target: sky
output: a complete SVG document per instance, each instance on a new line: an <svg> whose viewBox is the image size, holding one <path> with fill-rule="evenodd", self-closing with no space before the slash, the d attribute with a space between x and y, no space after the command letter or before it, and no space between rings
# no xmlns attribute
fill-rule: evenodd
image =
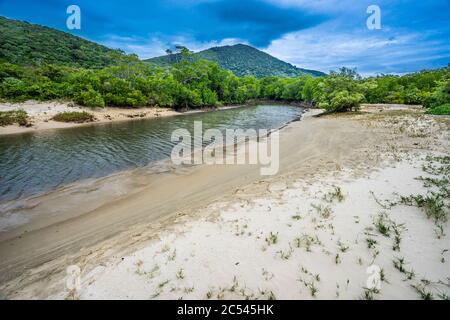
<svg viewBox="0 0 450 320"><path fill-rule="evenodd" d="M97 0L0 0L0 15L10 18L48 26L77 35L113 48L119 48L128 53L135 53L144 59L165 54L166 49L181 44L196 52L213 46L230 45L241 43L248 44L299 67L328 72L343 66L357 69L363 75L386 73L402 74L427 69L447 66L450 61L450 0L430 0L426 1L408 0L216 0L135 0L118 1ZM69 15L66 11L69 5L79 5L81 12L81 30L68 30L65 23ZM372 15L366 11L370 5L377 5L381 11L381 29L368 29L366 21Z"/></svg>

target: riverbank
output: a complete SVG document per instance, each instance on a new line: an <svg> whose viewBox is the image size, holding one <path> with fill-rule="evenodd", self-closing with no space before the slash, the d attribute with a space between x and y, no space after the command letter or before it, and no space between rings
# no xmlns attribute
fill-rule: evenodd
<svg viewBox="0 0 450 320"><path fill-rule="evenodd" d="M301 122L294 122L280 131L280 173L273 177L261 177L256 166L202 166L181 170L175 174L161 175L149 182L130 173L125 188L135 188L95 208L81 200L87 196L81 193L76 212L62 219L55 217L0 235L1 296L9 298L189 298L193 299L252 298L421 298L420 293L432 292L435 298L448 291L448 221L437 224L418 207L402 204L388 205L398 200L398 195L425 194L428 189L417 176L443 178L439 172L424 172L423 168L443 166L441 159L449 150L449 119L423 115L417 111L399 110L368 113L343 114L318 118L306 117ZM64 286L65 270L70 264L81 267L81 290L69 293ZM380 266L384 273L381 291L366 291L367 268L373 264ZM67 197L53 195L45 202L48 207L62 205ZM380 234L379 215L389 231L389 236Z"/></svg>
<svg viewBox="0 0 450 320"><path fill-rule="evenodd" d="M183 113L167 108L157 108L153 107L137 108L118 108L114 107L96 108L89 108L76 105L70 102L65 103L61 102L41 102L29 101L22 103L0 103L0 111L8 111L22 109L26 111L29 117L30 127L15 125L0 127L0 135L4 135L39 131L53 129L69 128L104 123L116 122L137 119L147 119L178 115ZM80 112L85 111L93 115L95 119L93 122L83 123L69 123L53 121L52 118L57 114L64 112L75 112Z"/></svg>
<svg viewBox="0 0 450 320"><path fill-rule="evenodd" d="M37 132L45 130L71 128L106 123L157 118L187 114L203 112L217 111L244 107L259 104L273 104L278 105L283 104L304 107L301 103L287 103L265 100L250 101L247 105L231 105L214 108L207 108L177 111L169 108L150 107L128 108L113 107L97 108L90 108L77 105L71 102L47 102L29 101L22 103L0 103L0 112L5 111L9 111L21 109L27 112L29 119L29 126L20 126L17 124L0 127L0 136L5 135L32 132ZM65 112L82 112L84 111L93 115L95 121L83 123L65 122L60 122L52 120L55 115Z"/></svg>

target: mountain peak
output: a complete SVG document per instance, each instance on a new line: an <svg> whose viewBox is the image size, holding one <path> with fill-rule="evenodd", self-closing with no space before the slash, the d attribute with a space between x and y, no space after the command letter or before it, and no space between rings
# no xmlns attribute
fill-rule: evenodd
<svg viewBox="0 0 450 320"><path fill-rule="evenodd" d="M241 43L237 43L239 44L231 45L229 46L234 47L240 47L249 48L257 50L257 49L249 45Z"/></svg>
<svg viewBox="0 0 450 320"><path fill-rule="evenodd" d="M307 74L314 76L321 76L325 74L318 71L299 68L291 64L278 59L256 48L245 44L240 43L238 44L213 47L193 54L195 59L212 61L217 63L223 68L231 71L238 76L243 76L252 75L258 77L273 76L290 77L294 77ZM159 65L169 65L174 63L179 60L175 58L177 54L170 56L162 56L149 59L144 61Z"/></svg>

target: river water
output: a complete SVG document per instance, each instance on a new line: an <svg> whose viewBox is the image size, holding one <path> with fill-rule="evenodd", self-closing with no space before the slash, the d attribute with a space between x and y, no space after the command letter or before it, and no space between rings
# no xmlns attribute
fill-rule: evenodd
<svg viewBox="0 0 450 320"><path fill-rule="evenodd" d="M147 166L169 157L173 147L176 143L171 141L171 134L175 129L184 128L193 133L194 121L203 121L203 130L214 128L224 131L228 129L276 129L291 121L299 118L303 111L300 107L276 105L258 105L258 106L227 109L218 111L195 113L169 117L102 124L65 129L48 130L39 132L13 135L0 137L0 201L12 201L38 194L44 193L81 180L104 177L119 171Z"/></svg>

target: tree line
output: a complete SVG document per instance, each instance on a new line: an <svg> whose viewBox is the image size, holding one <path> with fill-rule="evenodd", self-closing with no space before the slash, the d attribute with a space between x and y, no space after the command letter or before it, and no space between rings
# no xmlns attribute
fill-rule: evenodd
<svg viewBox="0 0 450 320"><path fill-rule="evenodd" d="M363 79L354 69L343 68L324 77L314 77L306 75L292 78L268 77L258 79L253 76L238 77L231 72L220 68L217 64L206 60L192 61L189 57L189 50L183 50L184 59L172 66L160 67L134 60L119 65L96 69L90 69L45 63L32 66L22 66L4 62L0 64L0 100L20 102L31 99L44 101L49 100L72 100L81 105L91 107L117 106L125 107L155 106L182 109L209 107L233 104L241 104L253 99L267 99L281 101L300 102L333 111L357 110L361 103L381 103L420 104L431 109L450 103L450 67L419 72L403 76L383 75Z"/></svg>

